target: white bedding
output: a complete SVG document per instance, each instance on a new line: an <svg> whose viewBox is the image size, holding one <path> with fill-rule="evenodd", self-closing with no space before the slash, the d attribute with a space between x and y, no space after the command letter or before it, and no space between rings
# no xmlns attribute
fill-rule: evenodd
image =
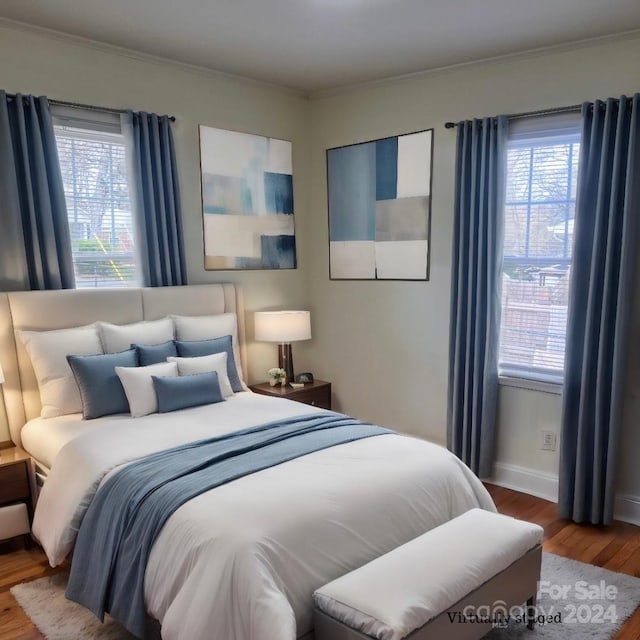
<svg viewBox="0 0 640 640"><path fill-rule="evenodd" d="M128 421L132 418L128 415L116 415L84 421L81 413L77 413L50 418L35 418L26 423L21 432L22 446L35 460L50 469L57 455L64 445L80 435L102 428L107 424L123 420ZM251 392L236 393L236 397L251 395Z"/></svg>
<svg viewBox="0 0 640 640"><path fill-rule="evenodd" d="M21 432L22 446L35 460L50 469L56 456L63 446L76 437L90 430L94 430L99 427L100 420L83 421L81 413L49 418L35 418L29 421L23 428Z"/></svg>
<svg viewBox="0 0 640 640"><path fill-rule="evenodd" d="M382 435L319 451L218 487L186 503L171 516L154 544L145 576L146 609L161 622L164 640L293 640L311 631L312 592L320 586L473 507L496 509L482 484L457 458L442 448L417 439L396 435ZM69 441L60 451L38 501L33 530L54 566L70 552L80 520L101 480L118 465L168 447L284 417L322 411L295 402L247 393L237 395L224 403L136 419L121 417L100 419L100 425Z"/></svg>

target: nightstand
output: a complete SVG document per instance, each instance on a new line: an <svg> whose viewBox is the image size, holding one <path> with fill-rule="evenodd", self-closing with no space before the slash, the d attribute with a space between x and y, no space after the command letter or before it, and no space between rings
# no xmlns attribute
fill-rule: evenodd
<svg viewBox="0 0 640 640"><path fill-rule="evenodd" d="M316 380L312 383L308 383L300 388L293 388L289 385L272 387L267 383L263 383L249 386L251 390L259 394L288 399L325 409L331 409L331 383L320 380Z"/></svg>
<svg viewBox="0 0 640 640"><path fill-rule="evenodd" d="M30 520L33 508L30 478L30 468L31 460L29 455L19 448L14 447L6 449L0 449L0 541L19 536L24 536L25 547L30 547Z"/></svg>

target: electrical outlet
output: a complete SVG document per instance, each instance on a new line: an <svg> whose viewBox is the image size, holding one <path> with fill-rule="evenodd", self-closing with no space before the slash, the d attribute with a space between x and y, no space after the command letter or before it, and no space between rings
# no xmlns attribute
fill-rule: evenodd
<svg viewBox="0 0 640 640"><path fill-rule="evenodd" d="M555 451L557 447L557 432L550 430L541 430L542 442L541 450Z"/></svg>

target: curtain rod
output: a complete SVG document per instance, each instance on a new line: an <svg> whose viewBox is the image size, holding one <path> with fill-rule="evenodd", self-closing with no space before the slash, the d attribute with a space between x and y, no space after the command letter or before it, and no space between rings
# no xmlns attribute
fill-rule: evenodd
<svg viewBox="0 0 640 640"><path fill-rule="evenodd" d="M126 109L121 109L98 106L99 105L92 105L52 99L48 99L49 104L60 106L80 108L90 110L107 113L121 114L126 112ZM173 122L177 121L174 115L167 116ZM7 93L6 95L10 97L15 98L17 94L11 94Z"/></svg>
<svg viewBox="0 0 640 640"><path fill-rule="evenodd" d="M506 117L510 120L512 120L529 117L549 115L563 113L579 112L583 106L579 104L577 105L573 105L562 107L545 109L514 114L508 114ZM444 126L448 129L452 129L456 126L457 122L446 122Z"/></svg>

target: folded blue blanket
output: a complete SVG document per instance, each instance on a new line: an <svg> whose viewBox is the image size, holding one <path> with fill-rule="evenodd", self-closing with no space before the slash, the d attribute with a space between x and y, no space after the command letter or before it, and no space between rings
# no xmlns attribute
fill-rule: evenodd
<svg viewBox="0 0 640 640"><path fill-rule="evenodd" d="M74 551L66 596L90 609L101 621L108 612L136 636L143 637L145 622L144 593L144 576L151 548L165 522L185 502L215 487L252 473L316 451L348 442L392 432L387 429L361 422L337 413L318 413L274 422L222 436L191 443L154 454L123 467L104 482L90 504L79 531Z"/></svg>

